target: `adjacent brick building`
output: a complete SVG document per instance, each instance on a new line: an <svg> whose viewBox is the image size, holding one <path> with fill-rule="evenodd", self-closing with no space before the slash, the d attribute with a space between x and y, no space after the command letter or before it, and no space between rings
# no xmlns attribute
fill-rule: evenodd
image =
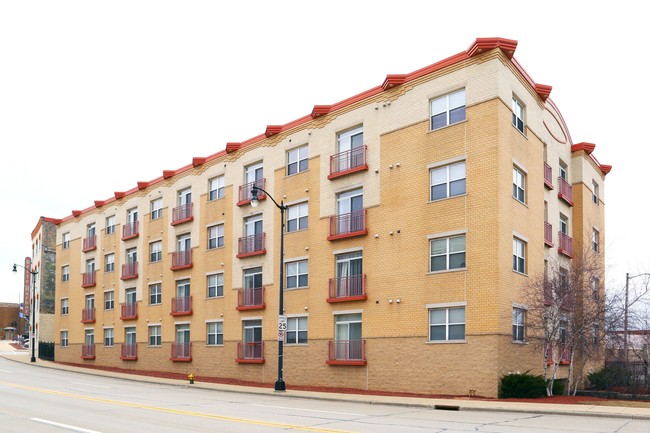
<svg viewBox="0 0 650 433"><path fill-rule="evenodd" d="M543 274L545 259L571 261L571 252L596 236L604 243L604 179L611 168L594 159L592 143L573 143L561 114L549 96L552 87L534 83L513 57L517 41L493 38L477 40L465 51L409 74L387 76L381 85L332 105L316 105L310 114L284 125L269 125L263 133L242 143L227 143L226 149L145 182L56 221L56 360L70 363L195 374L271 384L277 379L280 210L263 192L258 207L251 206L253 184L288 206L284 242L284 313L288 319L284 350L284 378L288 384L427 393L496 395L500 375L511 370L540 372L544 355L526 342L524 287L530 277Z"/></svg>

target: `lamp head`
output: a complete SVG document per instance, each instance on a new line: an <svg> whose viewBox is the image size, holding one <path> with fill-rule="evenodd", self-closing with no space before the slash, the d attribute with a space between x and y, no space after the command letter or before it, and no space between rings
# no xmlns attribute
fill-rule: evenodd
<svg viewBox="0 0 650 433"><path fill-rule="evenodd" d="M17 266L15 263L13 266L13 272L17 272Z"/></svg>
<svg viewBox="0 0 650 433"><path fill-rule="evenodd" d="M251 202L250 200L251 205L253 208L257 207L259 203L258 196L258 189L256 185L253 185L252 189L251 190Z"/></svg>

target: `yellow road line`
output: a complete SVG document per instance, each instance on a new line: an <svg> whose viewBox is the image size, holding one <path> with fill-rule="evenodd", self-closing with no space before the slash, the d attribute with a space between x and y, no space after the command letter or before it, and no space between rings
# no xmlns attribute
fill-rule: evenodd
<svg viewBox="0 0 650 433"><path fill-rule="evenodd" d="M183 415L226 421L236 423L249 424L282 429L287 429L320 433L355 433L349 431L335 430L281 423L262 421L258 421L250 419L231 417L183 410L173 409L127 402L102 398L93 397L70 393L28 386L0 381L0 385L24 390L70 398L126 407Z"/></svg>

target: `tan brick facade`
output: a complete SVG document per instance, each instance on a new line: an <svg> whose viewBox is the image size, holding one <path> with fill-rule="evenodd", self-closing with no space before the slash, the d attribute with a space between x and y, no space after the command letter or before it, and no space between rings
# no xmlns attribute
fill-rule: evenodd
<svg viewBox="0 0 650 433"><path fill-rule="evenodd" d="M554 107L510 60L511 53L498 43L487 50L452 58L423 75L416 74L394 87L371 91L325 110L326 114L288 124L273 132L205 159L105 201L60 221L57 231L56 361L72 363L191 374L272 384L277 378L277 339L280 230L279 211L269 197L254 208L248 203L237 206L246 166L262 162L266 189L279 203L308 205L308 228L285 234L285 262L308 261L308 287L284 291L284 314L290 318L307 317L308 341L304 344L284 344L284 378L289 387L295 385L443 394L496 395L500 376L512 370L541 372L543 354L527 344L512 343L512 306L525 304L522 290L530 276L543 274L545 257L557 256L556 250L544 246L544 201L554 222L561 211L569 215L574 237L584 238L587 223L597 226L604 245L604 173L585 151L572 152L571 145L560 138L569 136ZM362 189L367 232L330 241L330 217L338 215L337 195ZM337 153L337 134L362 125L367 168L330 179L330 157ZM337 277L337 255L360 252L365 280L365 296L335 299L329 294L330 279ZM328 363L331 340L344 340L338 317L360 317L366 357ZM463 162L466 168L466 192L450 198L431 201L430 170ZM465 88L466 120L431 131L431 100ZM429 309L465 308L463 338L437 342L430 339ZM465 259L458 269L431 271L431 241L465 236ZM566 207L544 184L544 160L552 166L556 177L559 158L567 162L576 205ZM244 219L262 214L266 253L238 258L238 239L245 235ZM238 293L244 286L244 270L262 267L263 309L238 309ZM244 321L260 321L264 355L249 363L238 358L237 347L244 337ZM189 280L192 299L191 315L170 315L180 280ZM172 215L180 191L191 188L193 219L173 226ZM308 170L290 176L286 174L287 152L308 145ZM191 267L171 271L172 259L182 235L189 235L192 254ZM171 354L171 345L178 341L178 328L189 324L192 357L181 360ZM129 327L135 327L137 359L122 360L120 349ZM121 319L121 308L128 289L136 289L137 319ZM513 272L513 237L526 244L525 272ZM525 106L525 133L513 127L511 103L514 96ZM582 197L594 178L600 183L601 203L590 210ZM225 228L224 247L208 249L208 228L220 223ZM223 273L223 297L207 298L207 276ZM513 197L513 166L525 174L525 204ZM122 270L128 251L137 251L137 277L124 280ZM138 210L138 236L122 240L129 210ZM207 323L223 323L223 344L208 345ZM209 201L209 180L224 175L224 197ZM94 295L95 321L81 322L88 295ZM81 251L91 223L96 226L96 249ZM152 284L162 285L162 304L150 306L149 289ZM162 241L162 261L150 263L150 243ZM82 276L95 259L95 284L82 287ZM161 345L149 345L149 327L161 326ZM82 346L94 331L94 355L82 358ZM151 220L151 201L162 198L162 218ZM113 347L104 345L105 329L113 329ZM113 291L114 308L105 309L105 293ZM114 217L116 233L106 234L108 217ZM106 271L106 255L114 254L114 271ZM67 333L68 347L61 347L61 331ZM61 281L64 267L69 271L69 281ZM68 303L68 314L62 314L62 299ZM345 325L351 334L358 325ZM64 235L71 243L63 248Z"/></svg>

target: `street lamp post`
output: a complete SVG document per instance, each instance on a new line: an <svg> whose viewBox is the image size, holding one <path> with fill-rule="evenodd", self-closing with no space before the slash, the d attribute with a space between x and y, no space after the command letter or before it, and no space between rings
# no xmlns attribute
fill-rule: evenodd
<svg viewBox="0 0 650 433"><path fill-rule="evenodd" d="M36 362L35 352L36 314L36 276L38 273L38 271L33 271L21 265L13 264L13 272L17 272L17 267L21 267L31 274L32 285L31 308L30 314L32 318L31 337L31 361L32 363Z"/></svg>
<svg viewBox="0 0 650 433"><path fill-rule="evenodd" d="M626 273L625 295L624 316L624 358L627 365L628 359L628 310L631 305L629 302L629 281L634 278L642 276L650 276L650 273L644 273L632 276L628 275L630 274ZM635 300L632 304L637 301Z"/></svg>
<svg viewBox="0 0 650 433"><path fill-rule="evenodd" d="M263 189L253 185L251 192L251 206L255 207L259 204L258 193L261 192L267 195L273 202L280 211L281 228L280 237L280 263L279 276L280 280L279 285L279 304L278 321L280 324L280 317L284 315L283 297L284 287L284 237L285 221L284 214L288 207L281 201L279 205L272 196L268 192ZM283 338L278 337L278 377L274 387L275 391L286 391L286 385L283 379Z"/></svg>

